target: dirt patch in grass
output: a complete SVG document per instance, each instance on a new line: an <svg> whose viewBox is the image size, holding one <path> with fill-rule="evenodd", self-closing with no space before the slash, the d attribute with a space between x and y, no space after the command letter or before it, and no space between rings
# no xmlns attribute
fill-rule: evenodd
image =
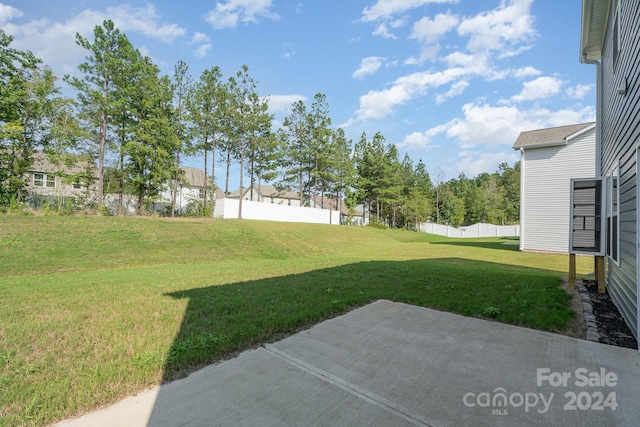
<svg viewBox="0 0 640 427"><path fill-rule="evenodd" d="M567 278L564 278L560 287L567 292L571 297L570 305L575 314L574 318L570 323L568 327L565 331L559 331L563 334L575 338L585 339L586 333L586 323L581 299L577 288L569 289Z"/></svg>

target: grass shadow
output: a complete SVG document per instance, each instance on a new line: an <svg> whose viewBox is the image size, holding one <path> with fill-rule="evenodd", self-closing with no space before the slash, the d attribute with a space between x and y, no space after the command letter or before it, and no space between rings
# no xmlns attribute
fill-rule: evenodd
<svg viewBox="0 0 640 427"><path fill-rule="evenodd" d="M479 248L491 249L515 252L519 250L519 240L504 238L503 241L497 241L469 240L465 239L452 241L453 240L429 242L432 245L437 245L460 246Z"/></svg>
<svg viewBox="0 0 640 427"><path fill-rule="evenodd" d="M180 329L169 351L165 362L163 380L168 381L183 377L202 366L230 357L239 352L278 340L317 323L378 299L385 299L459 313L466 316L492 317L499 321L549 331L565 330L574 314L569 307L570 296L559 287L560 274L554 271L517 267L497 263L456 258L441 258L404 261L380 261L362 262L315 270L303 273L185 290L164 294L172 299L189 299Z"/></svg>

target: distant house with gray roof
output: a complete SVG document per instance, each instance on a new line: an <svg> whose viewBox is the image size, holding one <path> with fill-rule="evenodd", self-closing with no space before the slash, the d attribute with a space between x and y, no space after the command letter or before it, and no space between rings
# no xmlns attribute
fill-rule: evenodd
<svg viewBox="0 0 640 427"><path fill-rule="evenodd" d="M592 177L596 175L596 157L595 122L526 131L521 132L512 148L521 152L520 213L520 251L568 252L570 219L570 178Z"/></svg>
<svg viewBox="0 0 640 427"><path fill-rule="evenodd" d="M211 197L211 180L208 179L204 171L200 169L192 167L180 166L181 173L177 184L176 201L176 214L186 214L190 205L199 204L203 203L205 192L205 186L207 189L207 199L210 203ZM160 198L160 202L169 207L171 206L172 196L172 189L173 181L164 188ZM214 200L225 196L217 186L215 187Z"/></svg>
<svg viewBox="0 0 640 427"><path fill-rule="evenodd" d="M44 152L39 151L32 154L33 161L29 169L27 184L30 194L45 199L63 199L70 198L77 199L81 198L88 202L95 199L96 195L95 181L97 172L94 164L81 156L69 154L58 156L56 163Z"/></svg>
<svg viewBox="0 0 640 427"><path fill-rule="evenodd" d="M239 199L242 193L243 200L249 201L253 201L292 206L300 206L300 198L298 193L287 189L282 189L280 190L273 186L263 184L259 185L255 185L243 188L241 192L239 188L226 197L230 199Z"/></svg>

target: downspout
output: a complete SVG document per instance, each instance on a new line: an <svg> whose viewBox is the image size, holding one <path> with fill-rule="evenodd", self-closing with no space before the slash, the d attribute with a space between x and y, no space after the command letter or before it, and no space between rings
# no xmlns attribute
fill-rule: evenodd
<svg viewBox="0 0 640 427"><path fill-rule="evenodd" d="M587 64L596 65L597 76L596 87L596 145L595 168L597 176L602 178L602 165L601 160L602 148L601 133L602 111L602 63L596 60L590 60L584 54L580 59L581 63Z"/></svg>

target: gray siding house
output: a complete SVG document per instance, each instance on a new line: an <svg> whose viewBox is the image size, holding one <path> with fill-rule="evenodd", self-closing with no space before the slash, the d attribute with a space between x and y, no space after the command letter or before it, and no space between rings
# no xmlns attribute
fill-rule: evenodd
<svg viewBox="0 0 640 427"><path fill-rule="evenodd" d="M59 164L54 164L45 153L39 151L32 154L33 161L28 173L28 189L31 194L51 199L60 198L84 198L90 200L95 200L96 196L95 180L97 179L95 166L87 161L72 155L66 156L66 160L71 160L75 163L70 166L64 163L61 158Z"/></svg>
<svg viewBox="0 0 640 427"><path fill-rule="evenodd" d="M594 65L597 82L596 176L605 177L606 210L606 283L609 293L637 339L639 330L638 269L638 160L640 141L640 0L583 0L580 48L580 62Z"/></svg>
<svg viewBox="0 0 640 427"><path fill-rule="evenodd" d="M568 252L569 246L570 186L570 178L595 177L595 123L584 123L557 127L526 131L522 131L512 147L521 152L520 197L520 251Z"/></svg>

